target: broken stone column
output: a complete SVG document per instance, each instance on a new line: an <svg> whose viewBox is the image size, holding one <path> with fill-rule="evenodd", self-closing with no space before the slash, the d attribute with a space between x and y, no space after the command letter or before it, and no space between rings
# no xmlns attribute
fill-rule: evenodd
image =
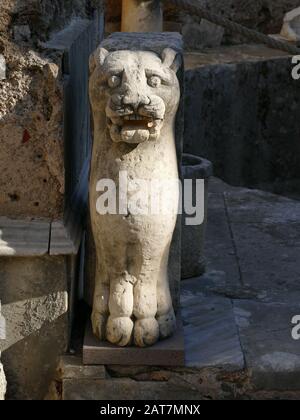
<svg viewBox="0 0 300 420"><path fill-rule="evenodd" d="M90 97L94 119L94 141L90 180L90 206L92 227L96 249L97 262L92 320L94 334L100 338L122 347L133 343L139 347L152 345L161 339L171 336L177 327L174 309L178 300L178 284L180 277L180 218L177 214L179 202L179 178L178 163L181 159L182 139L182 122L181 93L182 73L181 36L177 34L129 34L117 33L105 40L91 58ZM167 207L166 213L151 205L154 192L160 194L159 198ZM102 208L100 202L112 204L115 196L118 201L118 208ZM109 180L109 198L105 197L103 180ZM170 287L177 291L172 303ZM156 183L154 189L148 189L151 182Z"/></svg>
<svg viewBox="0 0 300 420"><path fill-rule="evenodd" d="M163 29L163 22L162 11L160 3L160 0L123 0L122 5L122 22L121 27L123 32L161 32Z"/></svg>
<svg viewBox="0 0 300 420"><path fill-rule="evenodd" d="M4 400L5 399L6 389L6 380L3 368L1 361L1 350L0 353L0 400ZM1 314L1 300L0 302L0 340L6 339L5 338L5 320L3 316Z"/></svg>

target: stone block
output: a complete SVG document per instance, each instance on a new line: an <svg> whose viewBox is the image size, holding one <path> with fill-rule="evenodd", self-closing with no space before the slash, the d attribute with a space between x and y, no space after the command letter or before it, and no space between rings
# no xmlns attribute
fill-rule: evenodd
<svg viewBox="0 0 300 420"><path fill-rule="evenodd" d="M66 264L66 257L45 257L0 257L0 294L2 302L2 312L6 320L6 339L0 341L0 348L2 352L2 357L6 370L8 385L7 399L41 399L45 396L55 371L58 357L67 350L69 333L68 318L68 283L69 279Z"/></svg>
<svg viewBox="0 0 300 420"><path fill-rule="evenodd" d="M83 363L87 365L115 365L134 366L138 365L153 366L184 366L185 362L185 355L182 324L181 319L178 319L177 324L177 330L172 337L162 340L148 348L128 347L119 347L106 342L101 341L96 337L94 336L90 325L87 327L84 341L83 352Z"/></svg>
<svg viewBox="0 0 300 420"><path fill-rule="evenodd" d="M77 380L89 378L90 379L105 379L107 376L105 366L101 365L86 366L82 364L82 358L74 356L63 356L60 360L57 371L58 377L65 379L72 379Z"/></svg>
<svg viewBox="0 0 300 420"><path fill-rule="evenodd" d="M81 381L75 380L63 380L63 391L62 400L94 400L98 401L125 400L167 400L171 401L180 400L197 400L200 396L197 390L186 387L182 384L171 384L167 382L138 382L128 378L124 379L96 380L85 380Z"/></svg>
<svg viewBox="0 0 300 420"><path fill-rule="evenodd" d="M300 149L299 138L300 124L297 111L300 92L300 84L291 77L292 66L291 57L287 54L261 46L236 46L234 47L222 47L205 54L200 53L187 55L186 64L185 129L184 152L203 156L213 162L215 175L233 185L261 186L265 189L273 189L277 187L276 193L285 188L285 183L300 178Z"/></svg>
<svg viewBox="0 0 300 420"><path fill-rule="evenodd" d="M211 48L218 47L221 45L223 37L225 31L224 28L214 24L204 19L202 19L200 23L186 23L182 28L182 33L186 50L198 50L202 48Z"/></svg>

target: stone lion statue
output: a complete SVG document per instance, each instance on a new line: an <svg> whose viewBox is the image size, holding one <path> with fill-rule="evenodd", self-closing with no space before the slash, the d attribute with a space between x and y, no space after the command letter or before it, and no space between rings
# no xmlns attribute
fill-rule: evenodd
<svg viewBox="0 0 300 420"><path fill-rule="evenodd" d="M151 180L178 180L178 168L175 141L175 119L180 99L180 88L176 73L180 64L180 59L174 50L166 48L160 56L153 52L145 51L118 51L110 52L100 47L91 57L90 99L93 113L94 127L94 136L90 180L90 205L92 228L96 247L97 261L92 321L93 330L95 335L116 345L123 346L134 344L140 347L150 346L159 340L171 336L176 328L176 320L172 304L167 270L170 246L176 223L179 198L179 184L174 181L166 192L169 206L174 210L165 214L134 214L128 206L125 214L100 214L97 210L97 201L99 197L99 180L106 179L114 181L117 195L120 191L120 173L126 173L128 181L134 184L136 179ZM135 192L129 191L127 199Z"/></svg>

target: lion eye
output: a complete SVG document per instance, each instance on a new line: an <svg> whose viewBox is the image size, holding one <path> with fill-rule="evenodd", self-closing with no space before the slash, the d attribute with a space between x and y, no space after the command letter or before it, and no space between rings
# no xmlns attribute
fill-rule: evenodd
<svg viewBox="0 0 300 420"><path fill-rule="evenodd" d="M121 83L121 78L118 76L114 75L112 76L108 79L108 83L109 87L113 88L118 87Z"/></svg>
<svg viewBox="0 0 300 420"><path fill-rule="evenodd" d="M161 84L161 79L157 76L150 76L148 79L148 84L152 87L156 88L160 86Z"/></svg>

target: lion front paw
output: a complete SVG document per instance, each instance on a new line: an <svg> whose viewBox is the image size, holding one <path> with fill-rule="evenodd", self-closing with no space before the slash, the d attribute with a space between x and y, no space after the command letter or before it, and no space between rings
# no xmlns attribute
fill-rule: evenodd
<svg viewBox="0 0 300 420"><path fill-rule="evenodd" d="M177 326L176 319L173 309L171 311L164 315L158 316L157 319L159 326L160 336L162 339L167 338L173 335L173 334L176 330Z"/></svg>
<svg viewBox="0 0 300 420"><path fill-rule="evenodd" d="M128 317L114 317L110 316L107 323L106 330L106 337L108 341L114 344L121 346L125 346L130 344L131 342L132 333L134 324L132 320Z"/></svg>
<svg viewBox="0 0 300 420"><path fill-rule="evenodd" d="M154 344L158 341L159 337L159 327L158 323L155 318L145 318L136 321L134 328L134 340L136 345L140 347L145 347L150 346Z"/></svg>

